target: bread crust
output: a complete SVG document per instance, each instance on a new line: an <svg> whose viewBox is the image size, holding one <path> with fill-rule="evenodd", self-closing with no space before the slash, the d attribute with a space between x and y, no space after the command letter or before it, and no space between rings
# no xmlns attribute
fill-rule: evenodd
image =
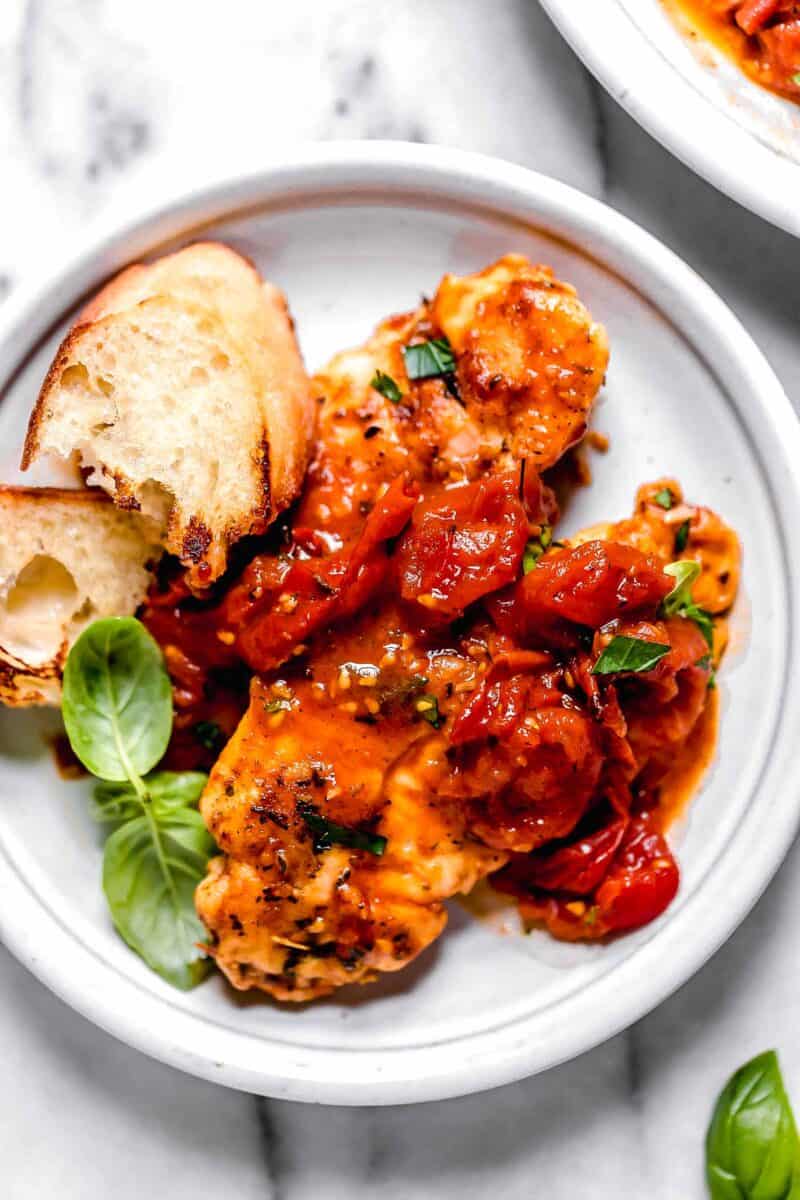
<svg viewBox="0 0 800 1200"><path fill-rule="evenodd" d="M142 601L161 553L152 525L142 515L121 513L100 489L31 488L0 485L0 702L8 706L57 705L60 701L62 673L71 644L84 626L97 616L131 615ZM44 602L29 619L25 607L12 614L9 602L26 570L36 563L50 563L58 573L56 583L67 581L68 592L61 605L58 585L48 592L46 577L39 593ZM20 626L25 632L22 645L19 640ZM89 592L89 579L96 588Z"/></svg>
<svg viewBox="0 0 800 1200"><path fill-rule="evenodd" d="M254 265L221 243L200 242L148 264L136 264L124 270L87 303L64 338L47 373L29 422L21 463L23 470L48 449L46 431L65 371L79 359L86 334L157 299L166 299L190 311L205 311L221 322L231 343L252 375L255 389L260 392L260 430L251 450L251 461L260 481L240 510L219 527L186 504L182 495L172 493L164 545L186 563L193 586L204 587L225 570L229 546L243 535L261 533L298 495L305 475L315 415L310 383L302 362L286 300L280 290L261 279ZM142 508L138 485L97 454L105 470L101 483L120 507ZM84 442L91 443L92 430L87 428Z"/></svg>

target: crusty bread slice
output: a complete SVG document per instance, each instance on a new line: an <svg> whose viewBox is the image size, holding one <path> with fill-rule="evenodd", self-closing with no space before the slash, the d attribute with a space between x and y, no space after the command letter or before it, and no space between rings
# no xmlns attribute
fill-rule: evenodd
<svg viewBox="0 0 800 1200"><path fill-rule="evenodd" d="M147 265L134 265L110 282L85 308L58 350L32 415L22 460L23 469L44 453L64 458L77 451L84 467L93 469L88 482L101 485L121 507L140 510L160 522L165 547L187 564L191 584L201 588L224 572L230 545L245 534L261 532L299 493L305 470L313 420L311 394L283 294L262 280L255 268L232 250L217 243L199 243Z"/></svg>
<svg viewBox="0 0 800 1200"><path fill-rule="evenodd" d="M133 614L144 598L162 549L157 543L157 529L146 516L117 509L102 491L0 487L0 702L15 706L59 703L61 677L68 650L83 628L97 617Z"/></svg>

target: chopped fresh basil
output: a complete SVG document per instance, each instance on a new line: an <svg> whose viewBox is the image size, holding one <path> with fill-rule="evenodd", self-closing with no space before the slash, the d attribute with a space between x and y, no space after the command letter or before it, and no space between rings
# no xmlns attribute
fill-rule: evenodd
<svg viewBox="0 0 800 1200"><path fill-rule="evenodd" d="M209 721L200 721L194 725L193 731L196 738L205 749L214 753L219 753L226 741L225 735L217 723Z"/></svg>
<svg viewBox="0 0 800 1200"><path fill-rule="evenodd" d="M700 564L692 560L681 560L667 565L664 569L664 573L673 577L676 581L672 589L665 598L662 606L665 615L673 615L679 612L687 604L691 603L691 591L692 585L701 572Z"/></svg>
<svg viewBox="0 0 800 1200"><path fill-rule="evenodd" d="M800 72L796 72L791 78L792 81L795 85L800 86Z"/></svg>
<svg viewBox="0 0 800 1200"><path fill-rule="evenodd" d="M425 693L415 703L415 707L417 712L436 729L440 728L441 720L438 705L438 700L434 695Z"/></svg>
<svg viewBox="0 0 800 1200"><path fill-rule="evenodd" d="M701 566L697 562L686 560L668 564L664 569L665 573L675 578L676 582L672 590L665 598L662 604L662 611L664 616L679 616L693 621L698 627L711 650L713 647L713 618L710 613L693 602L691 596L692 585L701 572Z"/></svg>
<svg viewBox="0 0 800 1200"><path fill-rule="evenodd" d="M610 674L622 672L631 672L642 673L651 670L670 650L670 646L633 637L619 635L612 638L599 657L592 670L592 674Z"/></svg>
<svg viewBox="0 0 800 1200"><path fill-rule="evenodd" d="M414 380L445 376L454 372L456 363L449 341L444 337L407 346L402 349L408 378Z"/></svg>
<svg viewBox="0 0 800 1200"><path fill-rule="evenodd" d="M529 540L526 545L523 556L522 564L523 574L527 575L536 565L541 557L552 544L552 527L547 524L541 524L539 536Z"/></svg>
<svg viewBox="0 0 800 1200"><path fill-rule="evenodd" d="M291 708L291 703L288 699L276 697L265 702L264 709L267 713L272 714L290 710Z"/></svg>
<svg viewBox="0 0 800 1200"><path fill-rule="evenodd" d="M383 836L344 826L331 821L324 817L309 804L298 805L298 811L314 837L314 849L318 852L328 849L333 845L339 845L359 850L365 850L377 856L383 855L388 840Z"/></svg>
<svg viewBox="0 0 800 1200"><path fill-rule="evenodd" d="M675 535L674 544L674 549L675 553L682 553L687 544L690 530L690 520L686 519L678 528Z"/></svg>
<svg viewBox="0 0 800 1200"><path fill-rule="evenodd" d="M670 510L673 506L674 502L674 498L670 489L666 488L661 488L653 497L654 502L665 510Z"/></svg>
<svg viewBox="0 0 800 1200"><path fill-rule="evenodd" d="M393 378L389 375L377 368L370 382L370 386L382 395L393 404L399 404L402 399L402 392Z"/></svg>

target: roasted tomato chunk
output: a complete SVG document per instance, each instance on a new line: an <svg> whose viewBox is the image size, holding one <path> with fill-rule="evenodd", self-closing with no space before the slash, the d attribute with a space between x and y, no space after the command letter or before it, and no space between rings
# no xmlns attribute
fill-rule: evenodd
<svg viewBox="0 0 800 1200"><path fill-rule="evenodd" d="M235 634L238 653L254 670L263 671L279 666L315 631L337 619L350 616L370 600L384 586L389 568L388 543L402 532L417 501L418 488L399 477L375 504L355 545L321 557L255 557L238 583L225 600L223 620ZM303 540L292 549L294 553L313 542L314 533L305 530Z"/></svg>
<svg viewBox="0 0 800 1200"><path fill-rule="evenodd" d="M566 848L550 856L555 865L547 869L547 860L536 854L516 861L501 873L499 887L520 896L520 912L526 922L543 925L555 936L563 940L594 940L640 927L656 919L669 905L677 893L680 878L677 864L663 836L655 830L645 814L630 821L619 836L620 822L615 822L597 835L595 840L586 839L583 853L578 848L584 843L578 843L572 855ZM590 883L593 874L602 880L591 889L581 888L582 884ZM618 843L610 862L606 852L616 839Z"/></svg>
<svg viewBox="0 0 800 1200"><path fill-rule="evenodd" d="M662 565L657 559L622 544L593 540L573 548L557 549L545 554L534 568L501 597L493 601L491 610L499 628L529 644L563 646L575 642L579 628L597 629L616 618L645 609L654 611L672 587L674 581L663 572Z"/></svg>
<svg viewBox="0 0 800 1200"><path fill-rule="evenodd" d="M582 817L598 785L603 767L602 739L599 727L562 689L563 673L550 655L520 652L501 657L455 722L450 736L453 773L449 787L466 803L471 831L490 847L527 852L552 839L566 836Z"/></svg>
<svg viewBox="0 0 800 1200"><path fill-rule="evenodd" d="M462 612L478 599L509 584L518 576L529 529L528 516L519 494L519 477L515 474L502 474L473 483L441 489L418 505L411 522L398 547L397 558L401 593L404 599L418 602L428 609L450 617Z"/></svg>

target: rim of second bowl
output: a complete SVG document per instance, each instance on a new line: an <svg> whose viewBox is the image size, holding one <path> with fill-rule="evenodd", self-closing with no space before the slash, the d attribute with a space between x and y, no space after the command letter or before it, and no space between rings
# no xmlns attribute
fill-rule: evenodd
<svg viewBox="0 0 800 1200"><path fill-rule="evenodd" d="M377 1053L283 1043L226 1028L198 1013L189 1013L110 968L96 950L80 941L20 876L0 843L0 933L10 950L55 993L101 1027L140 1050L197 1076L260 1094L310 1102L359 1105L416 1102L466 1094L517 1080L582 1053L634 1022L687 980L733 932L769 882L791 843L800 820L796 789L789 804L766 800L752 806L715 865L680 909L608 977L592 984L593 1022L562 1021L555 1035L537 1039L531 1016L460 1039ZM747 422L758 457L769 464L771 498L785 531L800 509L800 483L791 466L800 456L800 426L783 389L760 351L722 300L680 259L648 233L607 206L559 182L494 158L437 147L370 142L317 144L284 156L281 162L99 225L61 267L13 298L0 315L0 394L35 345L67 309L128 261L152 253L170 239L199 233L214 221L308 197L410 197L481 210L537 228L572 243L622 277L666 313L681 305L680 329L687 326L730 395L757 399L758 423ZM800 713L800 685L787 670L783 715L756 795L775 796L785 791L793 756L791 728ZM788 631L797 627L800 599L790 585L800 574L800 548L785 540ZM701 904L715 919L696 919ZM752 853L754 829L758 828L758 854ZM265 1044L269 1049L269 1067L262 1066ZM771 819L762 828L765 806Z"/></svg>
<svg viewBox="0 0 800 1200"><path fill-rule="evenodd" d="M724 112L682 75L638 27L619 3L575 5L574 0L539 0L549 16L582 61L616 101L658 141L705 180L748 209L795 236L800 236L800 211L796 199L800 185L800 166L735 121L732 112Z"/></svg>

